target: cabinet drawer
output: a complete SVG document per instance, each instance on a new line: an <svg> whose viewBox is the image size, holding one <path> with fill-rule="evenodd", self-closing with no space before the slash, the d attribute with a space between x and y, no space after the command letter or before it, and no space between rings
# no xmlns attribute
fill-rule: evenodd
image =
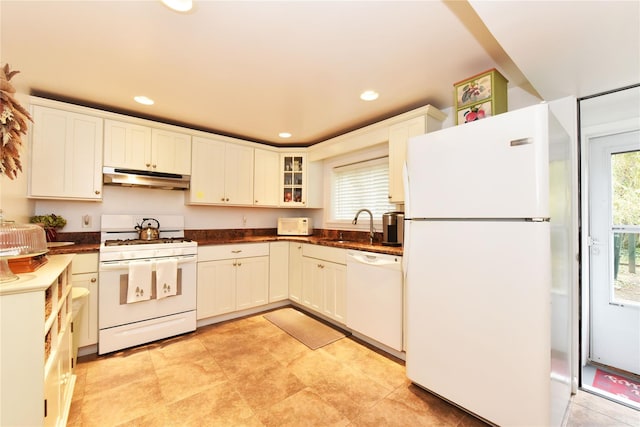
<svg viewBox="0 0 640 427"><path fill-rule="evenodd" d="M98 271L98 253L86 253L84 254L76 254L72 261L72 274L92 273Z"/></svg>
<svg viewBox="0 0 640 427"><path fill-rule="evenodd" d="M303 244L303 256L308 257L325 260L327 261L345 265L346 263L346 249L335 248L326 246L313 245L309 244Z"/></svg>
<svg viewBox="0 0 640 427"><path fill-rule="evenodd" d="M269 243L252 243L250 244L234 244L218 245L198 246L198 262L215 260L241 258L261 256L269 256Z"/></svg>

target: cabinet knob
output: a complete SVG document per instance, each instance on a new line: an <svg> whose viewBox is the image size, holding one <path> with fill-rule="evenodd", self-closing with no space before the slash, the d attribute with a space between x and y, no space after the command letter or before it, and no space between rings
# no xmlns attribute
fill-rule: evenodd
<svg viewBox="0 0 640 427"><path fill-rule="evenodd" d="M146 163L146 167L148 168L152 166L151 165L150 163Z"/></svg>
<svg viewBox="0 0 640 427"><path fill-rule="evenodd" d="M155 169L157 166L158 165L154 164L151 166Z"/></svg>
<svg viewBox="0 0 640 427"><path fill-rule="evenodd" d="M224 196L223 198L222 196L221 201L223 201L224 203L225 199Z"/></svg>
<svg viewBox="0 0 640 427"><path fill-rule="evenodd" d="M258 200L256 200L253 202L257 204L258 202Z"/></svg>
<svg viewBox="0 0 640 427"><path fill-rule="evenodd" d="M225 202L226 200L228 203L229 199L230 198L226 198Z"/></svg>
<svg viewBox="0 0 640 427"><path fill-rule="evenodd" d="M99 190L95 190L95 194L98 195L101 193Z"/></svg>
<svg viewBox="0 0 640 427"><path fill-rule="evenodd" d="M388 199L392 199L392 195L388 195Z"/></svg>
<svg viewBox="0 0 640 427"><path fill-rule="evenodd" d="M90 281L92 282L90 283L94 283L98 281L97 280L96 278L92 278Z"/></svg>

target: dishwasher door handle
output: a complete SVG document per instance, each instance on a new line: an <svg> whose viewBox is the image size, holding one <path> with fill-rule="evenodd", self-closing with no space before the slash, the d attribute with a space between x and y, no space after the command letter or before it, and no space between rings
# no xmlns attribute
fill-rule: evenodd
<svg viewBox="0 0 640 427"><path fill-rule="evenodd" d="M362 254L347 254L347 263L351 262L375 266L385 267L386 266L397 266L399 263L397 258L392 259L380 257L374 255Z"/></svg>

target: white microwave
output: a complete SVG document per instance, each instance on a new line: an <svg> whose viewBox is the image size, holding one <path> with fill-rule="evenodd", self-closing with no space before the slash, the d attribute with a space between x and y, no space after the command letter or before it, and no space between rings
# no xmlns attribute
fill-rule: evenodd
<svg viewBox="0 0 640 427"><path fill-rule="evenodd" d="M279 218L278 220L277 231L278 235L301 236L313 235L313 228L312 219L307 217L295 217L293 218Z"/></svg>

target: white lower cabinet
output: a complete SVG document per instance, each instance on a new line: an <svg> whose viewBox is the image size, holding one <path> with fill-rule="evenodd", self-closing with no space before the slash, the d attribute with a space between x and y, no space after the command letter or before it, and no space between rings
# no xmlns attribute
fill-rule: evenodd
<svg viewBox="0 0 640 427"><path fill-rule="evenodd" d="M290 242L289 245L289 263L288 267L289 281L289 299L294 302L301 303L302 287L302 259L302 243Z"/></svg>
<svg viewBox="0 0 640 427"><path fill-rule="evenodd" d="M71 366L71 321L72 317L71 272L70 264L74 255L50 255L47 263L32 273L19 274L19 280L5 283L0 287L0 324L2 328L0 335L0 377L2 381L2 391L0 395L0 425L5 426L50 426L61 426L66 425L75 383L75 378Z"/></svg>
<svg viewBox="0 0 640 427"><path fill-rule="evenodd" d="M342 324L346 323L346 250L308 244L302 244L302 276L301 297L299 303L317 312Z"/></svg>
<svg viewBox="0 0 640 427"><path fill-rule="evenodd" d="M78 316L73 321L73 328L74 340L76 340L78 347L84 347L97 344L98 340L98 253L90 253L88 254L76 254L72 264L72 286L75 288L83 288L88 290L89 294Z"/></svg>
<svg viewBox="0 0 640 427"><path fill-rule="evenodd" d="M270 249L269 268L269 302L274 302L288 299L289 295L289 260L290 242L280 241L278 242L271 242L269 245Z"/></svg>
<svg viewBox="0 0 640 427"><path fill-rule="evenodd" d="M269 283L269 256L263 256L259 257L241 258L235 260L236 264L236 310L240 310L267 304L268 303Z"/></svg>
<svg viewBox="0 0 640 427"><path fill-rule="evenodd" d="M241 244L206 246L199 247L198 252L197 287L197 320L267 304L269 296L269 243L258 243L256 244Z"/></svg>

